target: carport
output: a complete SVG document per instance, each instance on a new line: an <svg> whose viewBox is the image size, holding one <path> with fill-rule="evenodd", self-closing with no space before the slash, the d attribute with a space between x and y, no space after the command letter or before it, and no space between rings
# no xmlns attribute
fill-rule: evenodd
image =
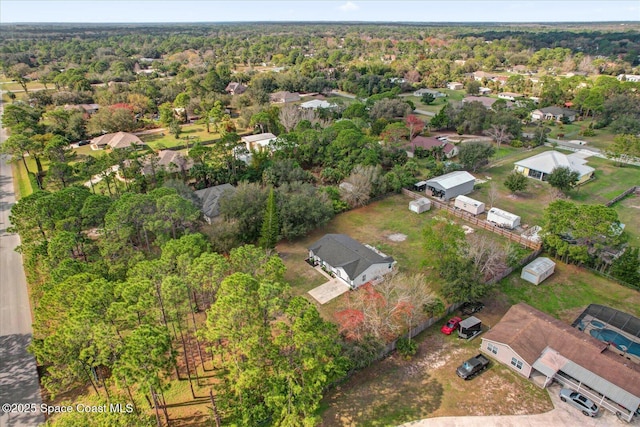
<svg viewBox="0 0 640 427"><path fill-rule="evenodd" d="M565 387L578 391L603 408L615 414L622 420L631 421L634 413L640 405L640 398L619 387L587 369L569 360L551 348L547 347L542 355L532 366L533 370L545 376L543 388L555 380Z"/></svg>

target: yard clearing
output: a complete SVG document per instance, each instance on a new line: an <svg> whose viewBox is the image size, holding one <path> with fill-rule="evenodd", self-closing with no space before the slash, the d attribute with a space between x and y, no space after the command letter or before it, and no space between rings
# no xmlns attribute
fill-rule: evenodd
<svg viewBox="0 0 640 427"><path fill-rule="evenodd" d="M512 153L505 157L500 159L481 174L490 178L497 186L498 194L492 205L521 216L523 224L534 225L540 225L545 207L555 199L553 188L548 183L529 178L527 190L516 194L511 194L504 185L505 178L514 170L514 162L524 159L551 149L547 147L538 147L532 150L524 150ZM615 166L611 160L595 157L589 157L587 164L595 169L595 179L568 192L568 200L583 204L603 204L612 199L634 185L640 185L640 168L629 165L622 167ZM489 207L489 183L480 184L472 197L486 203ZM627 229L630 235L636 239L640 239L640 223L632 217L631 210L627 216L632 226ZM621 206L620 202L615 206Z"/></svg>
<svg viewBox="0 0 640 427"><path fill-rule="evenodd" d="M639 317L640 313L640 293L635 290L625 287L589 271L574 265L567 264L554 260L556 264L555 273L539 285L532 285L519 277L519 269L510 276L499 282L498 287L512 305L522 301L570 324L591 302L611 307Z"/></svg>
<svg viewBox="0 0 640 427"><path fill-rule="evenodd" d="M470 381L465 381L457 377L455 370L460 363L478 353L479 338L468 342L459 339L454 335L446 336L438 332L441 322L436 324L418 337L418 353L410 360L405 360L396 353L370 367L357 372L346 382L327 393L323 402L322 427L343 426L383 426L394 425L429 417L483 415L516 415L542 413L553 408L546 392L507 368L493 361L489 369ZM494 302L476 316L487 322L500 318L509 307L503 303Z"/></svg>

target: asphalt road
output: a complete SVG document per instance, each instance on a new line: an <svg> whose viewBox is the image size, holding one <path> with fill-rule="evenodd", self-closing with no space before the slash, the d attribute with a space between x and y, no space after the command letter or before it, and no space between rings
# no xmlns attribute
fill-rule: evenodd
<svg viewBox="0 0 640 427"><path fill-rule="evenodd" d="M14 250L20 243L19 235L7 233L10 209L15 202L15 197L11 167L6 157L1 155L0 162L0 404L21 404L30 403L40 406L41 397L35 359L27 350L32 338L31 312L22 260L22 256ZM44 422L44 416L39 412L7 412L0 407L0 427L37 426ZM0 122L0 144L7 138ZM2 105L0 99L0 118L2 114Z"/></svg>

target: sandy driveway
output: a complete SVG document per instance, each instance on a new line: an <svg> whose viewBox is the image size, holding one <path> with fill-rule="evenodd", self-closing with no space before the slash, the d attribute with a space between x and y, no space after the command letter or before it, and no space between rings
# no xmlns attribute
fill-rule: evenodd
<svg viewBox="0 0 640 427"><path fill-rule="evenodd" d="M404 424L400 427L485 427L489 426L512 427L573 427L578 426L585 427L626 426L640 426L640 420L636 417L631 424L618 420L615 415L603 409L597 418L590 418L583 415L574 407L560 401L559 394L561 388L558 384L554 384L547 389L554 406L553 410L542 414L532 415L490 416L450 417L429 418Z"/></svg>

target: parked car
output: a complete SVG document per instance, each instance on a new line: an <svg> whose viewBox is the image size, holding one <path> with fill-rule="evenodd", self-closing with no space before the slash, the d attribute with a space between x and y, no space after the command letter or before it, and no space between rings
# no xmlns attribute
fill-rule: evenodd
<svg viewBox="0 0 640 427"><path fill-rule="evenodd" d="M90 143L90 141L88 140L82 140L78 142L78 146L82 146L89 145Z"/></svg>
<svg viewBox="0 0 640 427"><path fill-rule="evenodd" d="M482 310L485 306L482 302L476 301L474 302L466 302L462 305L460 309L462 314L465 315L471 315L478 312Z"/></svg>
<svg viewBox="0 0 640 427"><path fill-rule="evenodd" d="M441 331L443 333L447 335L449 335L456 330L457 330L459 323L463 320L459 317L452 317L446 324L442 326Z"/></svg>
<svg viewBox="0 0 640 427"><path fill-rule="evenodd" d="M599 411L599 407L589 399L581 394L570 389L563 388L560 392L560 398L563 402L567 402L571 404L580 410L586 416L594 417L598 415Z"/></svg>
<svg viewBox="0 0 640 427"><path fill-rule="evenodd" d="M470 379L488 367L490 362L484 355L480 354L472 358L467 360L461 365L457 368L456 373L459 377L465 380L469 380Z"/></svg>

